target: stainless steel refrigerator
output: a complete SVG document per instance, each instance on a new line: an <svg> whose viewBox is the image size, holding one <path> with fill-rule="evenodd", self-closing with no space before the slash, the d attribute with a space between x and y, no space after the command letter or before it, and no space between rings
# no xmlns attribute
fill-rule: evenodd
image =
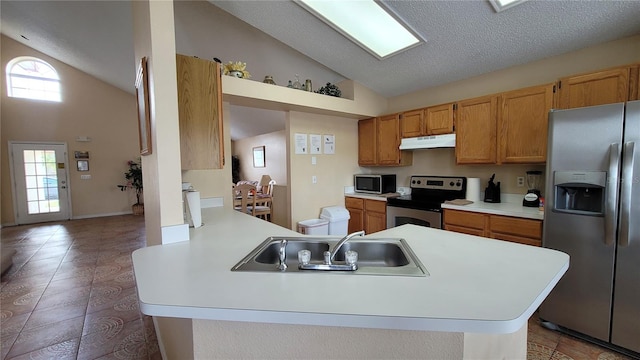
<svg viewBox="0 0 640 360"><path fill-rule="evenodd" d="M539 315L549 325L586 335L588 339L640 353L640 155L640 101L631 102L565 110L551 110L549 117L548 156L546 170L546 199L543 232L543 246L570 254L570 268L540 308Z"/></svg>

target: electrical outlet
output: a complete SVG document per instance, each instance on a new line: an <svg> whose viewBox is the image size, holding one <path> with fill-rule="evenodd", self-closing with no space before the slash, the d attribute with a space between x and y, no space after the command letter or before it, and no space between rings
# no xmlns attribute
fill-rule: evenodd
<svg viewBox="0 0 640 360"><path fill-rule="evenodd" d="M315 176L312 176L312 183L315 184L317 183L317 176L313 175Z"/></svg>
<svg viewBox="0 0 640 360"><path fill-rule="evenodd" d="M524 185L524 177L517 177L517 186L519 187L523 187Z"/></svg>

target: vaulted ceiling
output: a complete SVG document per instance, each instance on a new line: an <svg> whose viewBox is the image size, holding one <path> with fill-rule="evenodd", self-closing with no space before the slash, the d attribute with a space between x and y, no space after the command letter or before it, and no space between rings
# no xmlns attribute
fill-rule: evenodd
<svg viewBox="0 0 640 360"><path fill-rule="evenodd" d="M446 1L390 0L384 1L387 7L404 20L426 39L426 43L385 60L378 60L290 0L262 1L243 1L215 0L195 2L176 0L176 6L205 8L218 18L210 21L229 27L251 29L241 33L277 48L286 60L270 61L268 56L254 48L242 49L242 39L217 38L215 33L200 34L201 38L211 40L196 42L187 39L198 39L197 28L188 26L189 19L180 20L176 11L176 47L202 57L210 57L212 47L217 48L216 56L224 60L241 60L249 63L257 81L265 74L273 75L282 85L304 66L304 71L317 77L313 85L328 81L334 82L344 78L353 79L383 96L392 97L509 67L534 61L640 33L640 1L532 0L497 14L487 0L450 0ZM1 31L5 35L127 91L132 91L134 68L131 3L127 1L21 1L3 0L0 5Z"/></svg>

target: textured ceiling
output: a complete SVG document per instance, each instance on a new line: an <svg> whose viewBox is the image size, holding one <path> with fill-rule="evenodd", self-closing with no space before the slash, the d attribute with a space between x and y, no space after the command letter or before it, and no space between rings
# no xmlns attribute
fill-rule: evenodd
<svg viewBox="0 0 640 360"><path fill-rule="evenodd" d="M291 1L225 1L209 0L217 6L346 77L355 80L382 95L390 97L553 56L620 38L640 33L640 1L574 1L532 0L497 14L488 1L385 1L388 7L402 18L428 41L424 44L382 61L375 58Z"/></svg>
<svg viewBox="0 0 640 360"><path fill-rule="evenodd" d="M286 0L241 1L215 0L196 2L176 0L181 6L216 9L210 13L227 17L229 21L211 20L212 25L243 26L251 31L239 31L245 39L234 39L232 34L222 39L216 37L216 33L194 34L196 26L188 28L176 20L177 49L188 48L190 53L209 58L213 47L223 60L242 59L259 72L253 79L258 80L265 74L280 75L277 82L282 85L294 71L292 63L311 74L322 74L334 81L344 78L352 79L382 95L392 97L568 52L640 33L640 1L530 0L518 6L497 14L486 0L419 1L405 0L383 1L428 41L424 44L382 61L375 58L311 15L293 2ZM131 1L22 1L2 0L0 4L1 30L5 35L127 91L133 91L134 66ZM258 48L255 41L277 46L284 59L275 61ZM241 120L255 121L259 116L245 114L242 118L231 121L232 133ZM247 35L253 40L252 47L241 49ZM285 127L277 114L272 122L278 124L274 131ZM253 135L233 133L232 138ZM204 17L209 11L198 11ZM260 126L244 126L250 130ZM205 38L210 41L192 41ZM314 85L322 84L314 80Z"/></svg>

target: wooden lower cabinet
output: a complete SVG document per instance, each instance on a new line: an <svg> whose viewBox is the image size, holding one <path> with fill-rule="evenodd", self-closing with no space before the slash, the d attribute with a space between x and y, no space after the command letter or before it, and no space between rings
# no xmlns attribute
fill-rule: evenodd
<svg viewBox="0 0 640 360"><path fill-rule="evenodd" d="M386 229L386 201L363 199L364 198L345 197L345 205L350 214L349 224L348 225L348 233L364 230L367 235L368 234L384 230Z"/></svg>
<svg viewBox="0 0 640 360"><path fill-rule="evenodd" d="M348 233L352 233L356 231L364 230L364 203L363 199L349 197L345 197L345 208L349 211L350 217L348 224Z"/></svg>
<svg viewBox="0 0 640 360"><path fill-rule="evenodd" d="M542 230L542 221L538 220L481 213L448 209L444 209L444 229L456 232L486 237L536 246L541 246Z"/></svg>

